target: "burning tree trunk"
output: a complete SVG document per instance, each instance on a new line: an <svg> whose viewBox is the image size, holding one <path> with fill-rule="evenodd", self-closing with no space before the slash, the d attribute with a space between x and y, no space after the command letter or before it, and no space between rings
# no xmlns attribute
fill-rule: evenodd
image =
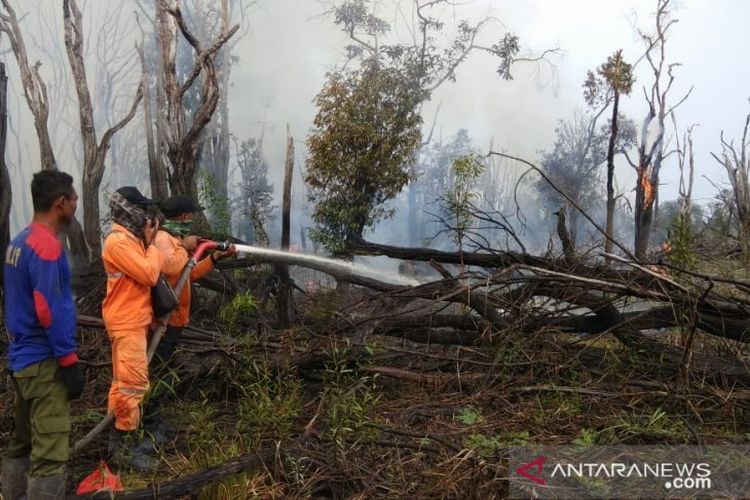
<svg viewBox="0 0 750 500"><path fill-rule="evenodd" d="M678 102L670 107L667 98L674 82L673 70L679 63L667 63L665 53L668 30L677 20L670 17L671 11L669 7L670 0L658 0L658 6L655 18L655 34L651 35L638 31L647 48L645 55L655 78L649 93L644 91L649 108L649 112L643 124L637 165L630 164L636 169L637 174L635 216L635 230L634 245L636 258L643 259L646 255L654 216L655 202L658 197L659 174L664 154L664 126L665 118L673 113L678 106L685 101L692 91L692 87Z"/></svg>
<svg viewBox="0 0 750 500"><path fill-rule="evenodd" d="M181 11L168 0L156 0L158 30L161 47L161 60L166 102L166 118L167 130L161 140L165 141L171 168L170 182L173 193L190 195L197 198L197 188L195 180L196 169L201 150L201 137L204 129L211 119L221 96L215 66L216 55L219 50L239 28L238 24L229 29L227 0L221 1L222 25L220 34L208 48L203 47L200 42L189 30L184 21ZM175 63L176 47L176 33L177 27L196 52L195 62L184 82L178 82ZM191 123L187 123L183 100L186 93L200 76L201 78L201 89L198 107L193 115Z"/></svg>
<svg viewBox="0 0 750 500"><path fill-rule="evenodd" d="M101 253L101 234L99 200L99 189L104 172L104 163L113 135L120 130L134 117L142 96L142 85L138 88L133 104L125 117L103 134L101 141L97 140L92 103L83 60L83 26L82 15L75 0L63 0L63 10L65 33L65 44L70 65L74 80L79 106L79 115L84 158L82 185L82 193L84 213L84 234L91 253L91 260L98 263Z"/></svg>
<svg viewBox="0 0 750 500"><path fill-rule="evenodd" d="M645 258L648 247L651 228L653 221L653 211L656 192L655 191L658 181L658 176L649 171L648 165L642 164L638 166L638 180L636 188L635 223L635 239L634 243L635 253L638 259Z"/></svg>
<svg viewBox="0 0 750 500"><path fill-rule="evenodd" d="M727 142L724 138L723 131L721 135L722 152L720 157L713 153L711 155L726 169L732 188L733 200L736 208L738 219L738 237L746 262L750 262L750 162L747 157L748 137L748 130L750 123L750 113L746 118L741 142L738 148L734 146L734 141Z"/></svg>

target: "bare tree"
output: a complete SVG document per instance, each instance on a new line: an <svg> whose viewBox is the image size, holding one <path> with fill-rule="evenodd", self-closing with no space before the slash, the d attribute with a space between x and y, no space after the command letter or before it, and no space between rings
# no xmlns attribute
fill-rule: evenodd
<svg viewBox="0 0 750 500"><path fill-rule="evenodd" d="M25 98L34 118L34 123L39 143L41 167L46 170L56 170L57 166L54 153L51 144L48 126L49 102L46 85L39 73L40 61L36 62L33 68L29 65L26 47L15 11L7 0L1 0L3 10L0 14L0 32L5 33L8 38L19 68ZM73 223L67 228L67 237L73 262L73 266L75 274L82 274L88 272L88 264L90 255L83 231L78 221L74 219Z"/></svg>
<svg viewBox="0 0 750 500"><path fill-rule="evenodd" d="M659 174L665 154L665 119L681 104L686 100L692 91L692 87L677 103L671 106L668 99L675 79L674 70L681 63L667 63L665 51L669 30L678 20L671 18L670 0L657 0L657 10L655 16L655 34L650 34L640 31L638 32L646 47L645 57L654 76L654 80L649 91L644 88L644 94L649 107L649 111L643 123L637 165L630 161L637 173L635 213L635 229L634 246L636 258L643 259L647 252L654 215L655 205L658 196Z"/></svg>
<svg viewBox="0 0 750 500"><path fill-rule="evenodd" d="M15 11L11 6L8 0L1 0L4 12L0 13L0 30L7 35L12 50L17 61L22 82L25 98L34 118L34 123L39 141L41 165L44 170L53 170L57 168L48 130L49 103L46 84L39 74L40 61L36 62L32 68L29 64L26 47Z"/></svg>
<svg viewBox="0 0 750 500"><path fill-rule="evenodd" d="M65 44L78 98L80 125L84 159L83 163L82 194L84 213L84 232L91 254L91 259L97 262L101 254L101 234L99 200L99 189L104 172L104 163L113 136L133 119L142 96L142 86L138 88L134 101L127 115L105 132L98 141L94 120L93 108L83 58L83 24L82 15L75 0L63 0L63 10L65 33Z"/></svg>
<svg viewBox="0 0 750 500"><path fill-rule="evenodd" d="M237 0L229 0L227 13L221 11L221 6L214 2L208 2L193 0L192 10L195 16L202 16L193 24L198 28L202 28L199 33L199 39L204 41L216 36L221 27L222 18L225 14L229 20L238 19L241 28L239 33L231 38L217 53L215 61L215 66L220 93L219 101L214 116L204 132L204 142L201 166L210 177L211 183L216 191L215 195L220 199L228 199L229 191L229 170L231 142L229 124L229 106L228 95L230 74L236 59L232 54L235 46L242 37L246 34L249 24L243 22L246 16L246 10L255 2L244 2ZM205 22L205 18L217 18L218 23ZM215 219L220 219L214 214Z"/></svg>
<svg viewBox="0 0 750 500"><path fill-rule="evenodd" d="M678 189L680 209L680 215L684 221L690 222L692 215L692 195L694 182L695 164L692 132L696 125L690 125L684 133L681 142L678 134L676 120L673 113L672 117L675 130L676 143L676 150L678 157L678 166L680 174Z"/></svg>
<svg viewBox="0 0 750 500"><path fill-rule="evenodd" d="M233 201L232 207L238 219L237 229L241 238L254 245L265 246L270 242L266 228L275 208L272 204L273 200L273 187L267 180L268 164L263 153L263 136L257 139L252 138L239 143L235 140L236 149L235 158L236 164L234 171L239 171L240 181L237 187L239 192Z"/></svg>
<svg viewBox="0 0 750 500"><path fill-rule="evenodd" d="M165 121L160 110L164 109L164 102L163 69L157 54L160 48L159 32L156 26L155 15L138 1L137 5L145 15L146 19L151 22L152 28L150 32L144 29L140 22L140 17L136 14L136 22L142 34L141 44L136 44L142 71L142 85L144 94L143 105L143 111L147 158L149 167L149 177L152 197L158 199L166 199L169 195L169 187L167 167L165 163L167 160L163 151L164 143L161 139L164 135Z"/></svg>
<svg viewBox="0 0 750 500"><path fill-rule="evenodd" d="M750 262L750 162L747 155L747 150L750 145L750 139L747 134L750 123L750 114L748 114L745 121L741 143L736 147L734 141L727 142L722 131L720 138L722 147L722 151L720 156L714 153L711 154L726 170L731 184L732 192L732 201L735 206L738 222L738 235L745 260Z"/></svg>
<svg viewBox="0 0 750 500"><path fill-rule="evenodd" d="M217 53L238 29L239 25L229 27L228 0L221 0L221 28L219 34L208 47L204 47L200 40L188 29L180 9L169 0L156 0L158 34L161 46L161 61L166 105L160 117L166 125L160 139L166 143L167 156L171 164L170 186L173 192L198 197L195 176L202 145L202 133L212 117L220 98L220 88L215 65ZM183 82L178 81L175 62L177 35L177 28L196 53L194 64ZM189 123L183 99L200 75L201 79L199 103Z"/></svg>

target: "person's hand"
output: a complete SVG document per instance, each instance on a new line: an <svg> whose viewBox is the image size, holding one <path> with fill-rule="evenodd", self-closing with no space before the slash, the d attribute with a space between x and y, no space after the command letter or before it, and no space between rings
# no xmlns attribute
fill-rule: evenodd
<svg viewBox="0 0 750 500"><path fill-rule="evenodd" d="M78 362L60 368L64 385L65 385L68 391L68 400L74 400L80 398L84 388L84 378L82 370Z"/></svg>
<svg viewBox="0 0 750 500"><path fill-rule="evenodd" d="M199 240L198 236L192 235L188 235L182 239L182 245L188 252L192 252L197 246Z"/></svg>
<svg viewBox="0 0 750 500"><path fill-rule="evenodd" d="M159 229L159 223L158 219L148 219L143 229L144 239L147 245L149 245L154 241L155 236Z"/></svg>
<svg viewBox="0 0 750 500"><path fill-rule="evenodd" d="M224 251L217 251L213 252L212 256L212 260L215 262L231 256L236 254L237 252L235 245L231 245L229 249Z"/></svg>

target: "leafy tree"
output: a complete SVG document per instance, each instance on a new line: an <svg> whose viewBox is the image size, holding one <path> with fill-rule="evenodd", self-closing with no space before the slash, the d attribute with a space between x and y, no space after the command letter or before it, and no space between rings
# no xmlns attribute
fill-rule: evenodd
<svg viewBox="0 0 750 500"><path fill-rule="evenodd" d="M416 0L411 3L411 18L415 21L405 28L414 35L409 42L387 37L393 26L378 15L379 2L368 0L341 0L336 3L330 12L336 24L345 32L352 42L346 48L350 64L361 63L364 71L371 71L373 66L395 72L403 78L403 84L412 87L407 90L409 102L403 105L419 118L421 107L434 91L447 82L455 81L457 68L474 52L489 54L496 64L496 71L501 78L508 80L512 78L510 70L513 64L520 61L543 61L547 54L554 51L547 51L538 57L519 57L520 47L518 37L510 33L505 33L492 44L481 44L479 37L494 21L488 17L474 24L463 20L456 23L454 31L446 35L446 23L431 14L441 7L456 6L449 0ZM384 213L366 214L366 210L356 215L329 209L326 216L331 224L336 216L349 217L371 224L382 218ZM409 233L413 236L417 234L416 211L417 195L410 187L409 198ZM387 178L380 194L391 192L383 201L397 195L399 190L392 189L401 182L391 183L395 178ZM413 159L408 162L413 166L418 163L420 148L415 146L412 150ZM401 135L411 135L412 130L391 128L393 133ZM340 221L335 224L346 226L352 225L352 221ZM402 167L402 171L416 178L415 172L406 172ZM382 203L376 202L372 208L379 207ZM341 233L337 228L333 233Z"/></svg>
<svg viewBox="0 0 750 500"><path fill-rule="evenodd" d="M310 189L307 196L315 205L312 217L317 226L311 232L311 236L330 250L341 250L348 241L360 240L366 228L371 228L379 221L394 214L385 204L397 195L409 181L410 164L414 151L420 146L422 118L416 110L423 99L423 92L412 84L413 80L397 68L381 64L378 58L370 58L357 70L330 73L324 87L314 101L319 109L307 140L309 154L304 179Z"/></svg>
<svg viewBox="0 0 750 500"><path fill-rule="evenodd" d="M601 171L600 166L607 158L610 127L606 124L599 129L595 129L596 119L590 114L577 113L570 121L561 121L556 131L557 137L553 151L543 154L542 166L550 180L585 210L591 210L602 197L601 188ZM564 205L570 225L571 240L574 245L581 229L578 224L579 216L578 210L565 200L544 180L540 179L535 185L542 203L548 213L554 212ZM617 150L622 150L633 143L635 136L635 129L632 122L620 118L621 123L616 146Z"/></svg>
<svg viewBox="0 0 750 500"><path fill-rule="evenodd" d="M267 245L269 241L266 228L271 219L275 207L272 203L273 199L273 185L269 184L267 177L268 169L268 164L263 152L262 139L249 138L237 146L236 161L236 167L240 172L239 194L233 201L238 214L240 214L239 229L240 236L246 241L253 244Z"/></svg>
<svg viewBox="0 0 750 500"><path fill-rule="evenodd" d="M607 61L598 68L596 74L590 71L584 84L584 97L589 106L604 102L606 107L611 102L613 106L610 122L610 131L607 154L607 192L606 231L611 239L614 235L614 219L616 204L616 199L614 189L614 176L615 166L614 162L616 141L618 136L618 119L620 95L629 95L635 80L632 71L632 66L623 60L622 50L618 50L614 55L608 57ZM613 242L608 237L605 241L605 253L611 253Z"/></svg>
<svg viewBox="0 0 750 500"><path fill-rule="evenodd" d="M433 142L423 147L421 152L418 156L419 163L414 169L416 178L411 182L409 195L414 197L414 203L422 208L426 213L434 215L434 205L453 189L454 183L453 163L459 158L476 153L472 144L467 130L461 128L455 135L447 141L441 141ZM442 226L434 227L434 222L428 220L416 227L415 241L421 241L423 236L433 237L441 230Z"/></svg>
<svg viewBox="0 0 750 500"><path fill-rule="evenodd" d="M443 211L450 225L453 238L459 249L459 252L462 256L464 238L474 222L472 207L478 203L480 195L476 188L478 180L485 168L473 157L468 155L454 159L451 168L452 185L443 198Z"/></svg>

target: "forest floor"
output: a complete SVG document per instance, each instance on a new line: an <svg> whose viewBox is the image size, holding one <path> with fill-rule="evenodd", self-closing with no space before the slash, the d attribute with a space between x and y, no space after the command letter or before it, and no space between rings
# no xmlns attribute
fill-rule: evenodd
<svg viewBox="0 0 750 500"><path fill-rule="evenodd" d="M346 309L369 298L367 291L351 287L345 293L324 289L297 296L298 318L289 329L272 328L262 317L273 308L242 296L220 307L212 291L199 294L205 299L195 320L195 334L178 352L176 374L180 377L164 403L167 420L178 428L177 436L160 450L161 467L153 474L119 471L126 490L135 490L200 471L248 454L264 459L245 470L193 490L197 498L500 498L508 496L507 450L515 446L619 444L750 444L750 387L702 368L681 367L626 349L608 334L586 335L542 329L535 333L486 332L472 345L442 345L406 340L397 336L356 333ZM84 399L73 403L73 440L79 439L104 416L111 373L108 341L103 328L81 328L81 357L87 364ZM70 464L71 488L106 459L106 432ZM748 362L747 345L698 333L693 341L702 353ZM5 443L12 423L12 395L7 376L0 381L0 440ZM660 340L669 345L682 346L684 331L660 331Z"/></svg>

